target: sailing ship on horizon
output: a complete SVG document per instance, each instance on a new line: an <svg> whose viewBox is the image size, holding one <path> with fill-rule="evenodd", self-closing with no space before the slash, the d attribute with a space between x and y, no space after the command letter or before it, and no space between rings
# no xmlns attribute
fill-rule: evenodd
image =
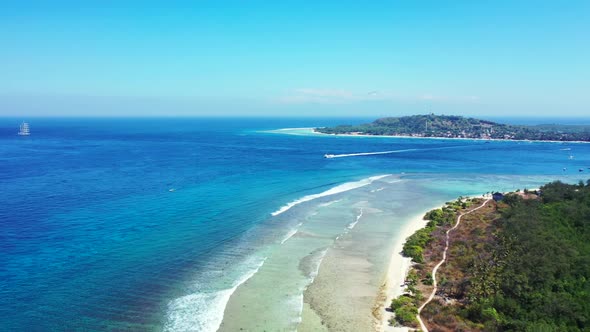
<svg viewBox="0 0 590 332"><path fill-rule="evenodd" d="M20 131L19 129L18 135L23 136L28 136L30 135L30 131L29 124L25 122L23 122L20 126Z"/></svg>

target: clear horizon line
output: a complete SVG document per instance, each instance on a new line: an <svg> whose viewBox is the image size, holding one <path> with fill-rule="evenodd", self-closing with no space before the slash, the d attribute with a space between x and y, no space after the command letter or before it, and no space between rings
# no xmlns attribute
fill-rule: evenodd
<svg viewBox="0 0 590 332"><path fill-rule="evenodd" d="M301 119L310 118L337 118L341 119L345 118L358 119L393 117L402 117L420 115L427 115L432 113L397 114L389 115L385 114L365 115L361 116L351 115L336 115L332 114L320 115L295 115L291 114L281 115L274 115L252 114L247 115L229 114L207 115L200 114L190 115L177 115L155 114L151 115L147 114L139 115L130 114L122 115L98 115L94 114L88 115L79 115L81 114L72 115L0 115L0 118L265 118L270 119L293 118ZM485 114L479 115L441 114L433 114L439 116L456 116L478 118L493 118L536 119L590 119L590 115L587 116L577 115L547 116L529 115L489 115Z"/></svg>

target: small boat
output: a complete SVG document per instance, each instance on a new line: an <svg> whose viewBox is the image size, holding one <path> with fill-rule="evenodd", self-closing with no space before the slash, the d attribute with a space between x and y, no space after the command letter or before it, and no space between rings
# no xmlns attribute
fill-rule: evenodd
<svg viewBox="0 0 590 332"><path fill-rule="evenodd" d="M325 153L324 158L329 158L327 159L333 158L336 156L333 154L326 154Z"/></svg>
<svg viewBox="0 0 590 332"><path fill-rule="evenodd" d="M19 129L18 135L23 136L28 136L30 135L30 131L29 124L25 122L23 122L20 126L20 131Z"/></svg>
<svg viewBox="0 0 590 332"><path fill-rule="evenodd" d="M569 157L570 160L574 159L574 157L575 156L571 155Z"/></svg>
<svg viewBox="0 0 590 332"><path fill-rule="evenodd" d="M580 167L579 172L583 172L584 170L585 169L581 168Z"/></svg>
<svg viewBox="0 0 590 332"><path fill-rule="evenodd" d="M565 167L564 166L563 171L566 171L568 169Z"/></svg>

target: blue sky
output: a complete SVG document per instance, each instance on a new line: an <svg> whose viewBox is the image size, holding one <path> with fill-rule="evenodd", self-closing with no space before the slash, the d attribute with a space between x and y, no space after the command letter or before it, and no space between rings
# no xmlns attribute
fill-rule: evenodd
<svg viewBox="0 0 590 332"><path fill-rule="evenodd" d="M368 116L399 115L430 112L461 115L582 116L590 114L590 1L409 1L231 1L142 2L124 1L23 1L0 4L0 115L79 115L263 115L282 116L299 115Z"/></svg>

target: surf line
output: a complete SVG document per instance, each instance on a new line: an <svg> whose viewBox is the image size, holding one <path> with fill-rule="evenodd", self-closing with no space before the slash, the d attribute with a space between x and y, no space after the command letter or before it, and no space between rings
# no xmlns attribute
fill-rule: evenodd
<svg viewBox="0 0 590 332"><path fill-rule="evenodd" d="M358 223L360 219L363 215L363 207L362 209L361 207L360 212L357 216L355 221L351 223L347 226L348 230L352 230L357 223Z"/></svg>
<svg viewBox="0 0 590 332"><path fill-rule="evenodd" d="M350 182L342 184L325 191L321 193L309 195L303 197L289 203L283 206L278 210L271 213L273 217L283 213L286 211L299 204L323 197L337 194L369 185L375 181L386 177L392 174L386 174L384 175L374 176L354 182Z"/></svg>
<svg viewBox="0 0 590 332"><path fill-rule="evenodd" d="M221 325L224 318L224 313L230 298L238 288L256 274L264 264L268 257L264 257L255 262L248 269L239 279L233 282L231 287L207 292L201 292L191 293L175 299L168 303L168 307L167 320L164 326L163 330L167 332L186 331L217 331ZM248 261L248 265L252 264Z"/></svg>

